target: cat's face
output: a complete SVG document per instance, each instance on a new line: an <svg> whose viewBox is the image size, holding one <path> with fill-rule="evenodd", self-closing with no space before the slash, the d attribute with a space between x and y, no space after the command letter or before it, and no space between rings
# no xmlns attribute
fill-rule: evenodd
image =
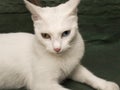
<svg viewBox="0 0 120 90"><path fill-rule="evenodd" d="M38 38L45 48L46 49L51 52L56 53L60 53L70 48L72 46L70 45L72 40L75 38L77 27L77 17L73 16L68 17L58 16L56 12L52 13L48 13L47 15L49 16L44 17L44 20L38 19L38 20L34 22L35 32Z"/></svg>
<svg viewBox="0 0 120 90"><path fill-rule="evenodd" d="M61 53L67 50L72 46L72 42L77 34L77 32L76 34L78 26L77 23L77 19L76 10L75 6L73 9L65 9L69 7L66 7L67 4L69 4L68 6L70 5L70 1L65 4L60 5L56 7L50 7L52 8L48 7L44 8L38 7L28 2L27 1L27 5L29 4L31 6L27 6L30 11L32 12L32 18L34 23L35 33L40 42L45 48L48 51L54 53ZM76 8L78 4L76 2ZM33 9L35 10L32 10Z"/></svg>

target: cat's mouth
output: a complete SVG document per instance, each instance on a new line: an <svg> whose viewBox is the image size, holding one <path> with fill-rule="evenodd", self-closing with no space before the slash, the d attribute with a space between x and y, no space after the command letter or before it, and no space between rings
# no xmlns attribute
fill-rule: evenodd
<svg viewBox="0 0 120 90"><path fill-rule="evenodd" d="M55 53L54 55L59 56L63 56L65 52L57 52L59 53Z"/></svg>
<svg viewBox="0 0 120 90"><path fill-rule="evenodd" d="M57 52L51 51L53 52L48 52L51 54L56 56L60 56L63 55L63 52Z"/></svg>
<svg viewBox="0 0 120 90"><path fill-rule="evenodd" d="M58 51L60 52L54 52L54 53L59 55L62 54L62 51Z"/></svg>

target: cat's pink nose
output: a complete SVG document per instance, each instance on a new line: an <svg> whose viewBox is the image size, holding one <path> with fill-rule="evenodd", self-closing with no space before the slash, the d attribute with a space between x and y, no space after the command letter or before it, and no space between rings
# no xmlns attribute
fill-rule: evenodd
<svg viewBox="0 0 120 90"><path fill-rule="evenodd" d="M54 49L56 52L60 52L61 48L54 48Z"/></svg>

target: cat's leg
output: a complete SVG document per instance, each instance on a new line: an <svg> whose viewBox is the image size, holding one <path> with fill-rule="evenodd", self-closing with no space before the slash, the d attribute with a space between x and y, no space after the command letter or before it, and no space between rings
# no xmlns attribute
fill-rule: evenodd
<svg viewBox="0 0 120 90"><path fill-rule="evenodd" d="M60 85L56 82L57 83L50 82L52 83L44 83L44 81L42 81L43 83L36 84L32 84L35 86L31 86L33 87L29 90L71 90L66 88L65 88Z"/></svg>
<svg viewBox="0 0 120 90"><path fill-rule="evenodd" d="M98 77L97 77L84 67L85 66L79 65L73 72L70 77L72 79L79 82L85 83L98 90L120 90L119 86L115 83L113 82L107 81Z"/></svg>

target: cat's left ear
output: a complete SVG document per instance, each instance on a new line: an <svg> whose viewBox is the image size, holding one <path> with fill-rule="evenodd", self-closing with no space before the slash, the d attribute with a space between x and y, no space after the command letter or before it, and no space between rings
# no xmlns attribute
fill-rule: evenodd
<svg viewBox="0 0 120 90"><path fill-rule="evenodd" d="M69 0L65 3L60 5L59 7L63 10L64 10L67 15L71 15L75 14L76 16L77 12L77 8L81 0Z"/></svg>
<svg viewBox="0 0 120 90"><path fill-rule="evenodd" d="M25 3L28 10L31 12L32 16L32 20L35 21L41 18L40 15L40 11L41 13L42 9L40 6L35 5L30 2L26 0L24 0Z"/></svg>

